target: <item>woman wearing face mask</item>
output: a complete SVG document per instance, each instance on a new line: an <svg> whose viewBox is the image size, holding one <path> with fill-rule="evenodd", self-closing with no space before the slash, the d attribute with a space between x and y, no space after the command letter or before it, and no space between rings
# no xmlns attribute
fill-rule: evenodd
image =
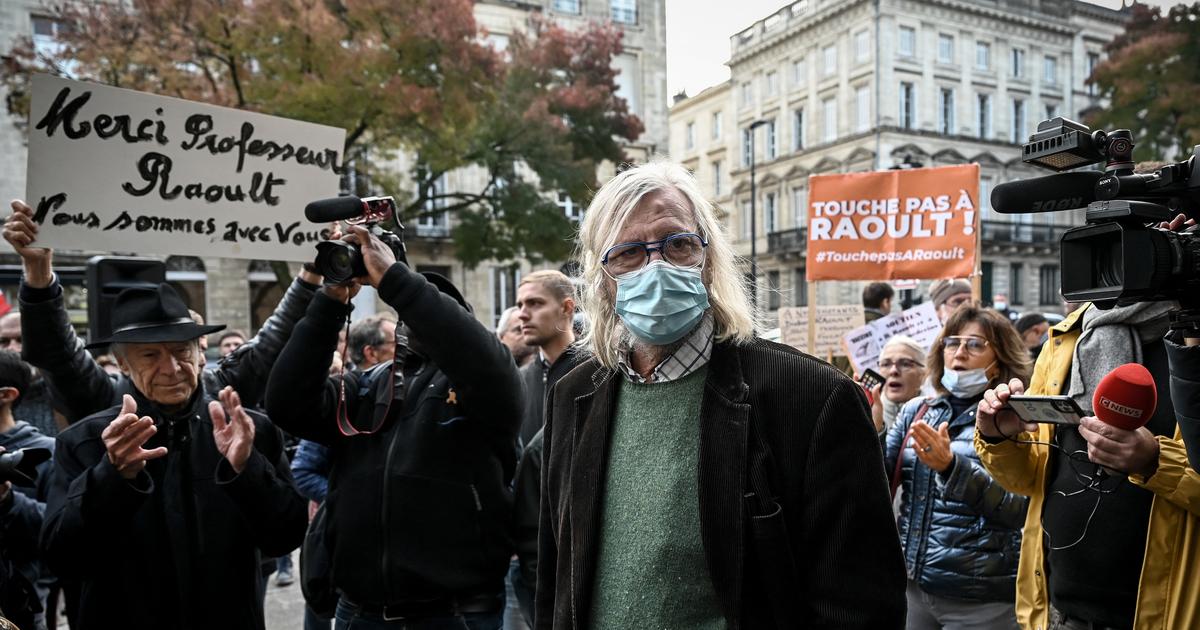
<svg viewBox="0 0 1200 630"><path fill-rule="evenodd" d="M914 399L905 405L887 435L885 452L887 472L903 489L898 526L909 576L907 629L912 630L951 628L1017 628L1014 605L1016 573L1027 498L1006 491L991 478L980 463L973 446L976 408L986 389L1015 377L1027 382L1031 368L1028 351L1007 318L991 310L965 305L952 314L927 358L928 375L937 397Z"/></svg>
<svg viewBox="0 0 1200 630"><path fill-rule="evenodd" d="M925 380L925 351L915 340L906 335L894 335L885 343L880 353L878 371L886 381L872 390L872 416L881 435L894 424L900 410L905 403L921 395L922 384Z"/></svg>

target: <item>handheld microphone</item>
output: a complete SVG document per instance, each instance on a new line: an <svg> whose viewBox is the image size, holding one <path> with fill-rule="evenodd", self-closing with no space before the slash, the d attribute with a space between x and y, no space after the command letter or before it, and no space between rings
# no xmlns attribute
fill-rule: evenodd
<svg viewBox="0 0 1200 630"><path fill-rule="evenodd" d="M315 223L327 223L354 218L363 215L366 207L363 200L355 196L344 196L313 201L307 204L304 211L306 219Z"/></svg>
<svg viewBox="0 0 1200 630"><path fill-rule="evenodd" d="M1128 363L1117 367L1104 377L1098 385L1093 396L1093 410L1098 419L1111 426L1126 430L1135 430L1145 425L1154 413L1157 405L1157 392L1155 383L1149 371L1140 364Z"/></svg>
<svg viewBox="0 0 1200 630"><path fill-rule="evenodd" d="M1101 178L1105 177L1105 173L1096 171L1083 171L1058 174L1000 184L993 188L990 199L993 210L1000 214L1016 214L1050 212L1086 207L1090 203L1097 200L1096 185Z"/></svg>

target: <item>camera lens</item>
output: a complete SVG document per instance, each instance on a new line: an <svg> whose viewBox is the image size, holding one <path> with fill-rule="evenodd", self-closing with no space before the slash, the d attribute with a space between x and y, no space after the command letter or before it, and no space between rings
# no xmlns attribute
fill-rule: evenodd
<svg viewBox="0 0 1200 630"><path fill-rule="evenodd" d="M339 284L365 273L360 271L363 267L363 261L360 253L355 246L339 241L326 241L317 244L317 255L314 264L318 273L325 277L326 283Z"/></svg>

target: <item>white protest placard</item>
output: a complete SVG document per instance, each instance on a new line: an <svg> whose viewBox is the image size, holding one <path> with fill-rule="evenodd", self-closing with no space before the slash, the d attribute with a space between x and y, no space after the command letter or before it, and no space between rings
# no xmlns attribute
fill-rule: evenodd
<svg viewBox="0 0 1200 630"><path fill-rule="evenodd" d="M328 236L328 226L308 223L302 213L307 202L338 195L345 132L341 129L39 74L34 77L30 118L26 200L35 212L39 245L67 249L280 260L312 260L315 243Z"/></svg>
<svg viewBox="0 0 1200 630"><path fill-rule="evenodd" d="M859 303L848 305L818 305L815 315L815 347L812 354L819 357L833 356L842 356L846 355L842 342L843 336L849 331L863 325L863 308ZM779 310L779 320L781 332L781 342L807 352L808 348L808 307L786 307Z"/></svg>
<svg viewBox="0 0 1200 630"><path fill-rule="evenodd" d="M861 373L868 369L877 369L880 352L890 337L902 334L911 337L928 352L942 329L942 324L937 316L935 307L930 303L924 303L899 313L883 317L847 332L843 338L848 351L848 356L857 372Z"/></svg>

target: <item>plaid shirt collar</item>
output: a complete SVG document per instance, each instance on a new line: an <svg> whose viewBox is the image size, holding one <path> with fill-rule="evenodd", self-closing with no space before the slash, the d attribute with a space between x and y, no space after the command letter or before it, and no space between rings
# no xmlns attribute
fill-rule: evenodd
<svg viewBox="0 0 1200 630"><path fill-rule="evenodd" d="M711 356L713 341L714 323L711 312L705 314L700 323L685 338L680 348L661 362L652 372L652 381L648 381L633 369L628 356L621 356L618 360L618 365L621 371L630 382L642 384L649 382L660 383L681 379L707 364Z"/></svg>

